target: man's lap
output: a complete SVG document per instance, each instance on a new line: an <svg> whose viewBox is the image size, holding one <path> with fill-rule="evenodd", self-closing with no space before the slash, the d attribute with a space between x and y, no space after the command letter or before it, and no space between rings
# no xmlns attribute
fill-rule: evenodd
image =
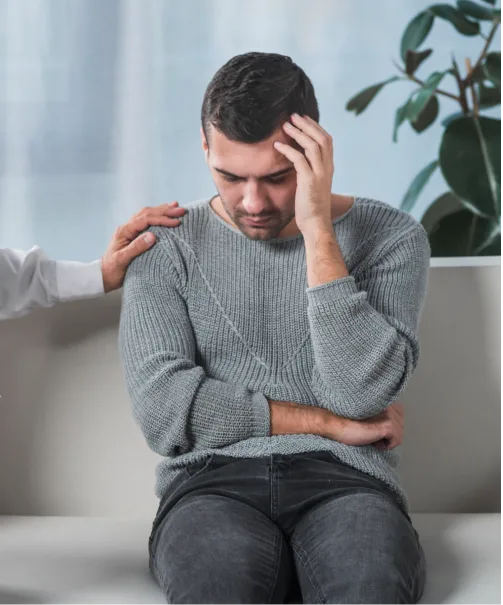
<svg viewBox="0 0 503 605"><path fill-rule="evenodd" d="M332 587L334 577L345 578L354 583L365 584L365 576L376 574L380 577L398 561L402 582L409 586L420 583L424 556L410 519L388 487L379 480L346 465L327 452L286 456L278 455L260 459L236 459L216 455L190 466L176 477L161 500L149 542L152 565L165 581L169 583L162 568L180 549L176 536L188 549L190 556L184 563L222 575L222 567L228 570L236 569L235 560L245 561L248 571L257 565L257 572L264 581L264 594L273 589L272 579L267 577L265 569L277 569L276 575L288 577L294 566L304 594L311 591L310 599L326 602L331 590L345 591L344 582ZM281 553L281 545L290 552ZM259 572L263 561L268 565ZM165 558L169 549L171 558Z"/></svg>

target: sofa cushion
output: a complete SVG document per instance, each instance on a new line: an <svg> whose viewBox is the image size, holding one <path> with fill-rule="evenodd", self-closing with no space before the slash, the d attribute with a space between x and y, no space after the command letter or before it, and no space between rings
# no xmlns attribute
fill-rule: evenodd
<svg viewBox="0 0 503 605"><path fill-rule="evenodd" d="M148 519L71 517L30 517L0 516L0 603L165 603L164 597L149 572L147 546L151 523ZM420 603L500 603L500 514L411 514L414 525L419 533L426 554L428 569L427 586Z"/></svg>

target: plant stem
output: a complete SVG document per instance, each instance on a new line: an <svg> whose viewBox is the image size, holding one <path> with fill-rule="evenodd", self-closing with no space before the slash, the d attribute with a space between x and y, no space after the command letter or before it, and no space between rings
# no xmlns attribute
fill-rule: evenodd
<svg viewBox="0 0 503 605"><path fill-rule="evenodd" d="M473 107L473 113L475 117L479 117L479 105L477 95L475 89L474 83L471 77L469 84L470 91L471 91ZM467 70L467 74L471 72L471 63L469 58L465 58L465 65Z"/></svg>
<svg viewBox="0 0 503 605"><path fill-rule="evenodd" d="M400 66L395 63L395 65L403 75L405 75L407 79L411 80L424 87L425 82L412 75L407 74L405 70L403 70ZM439 89L435 89L435 94L439 94L460 102L460 98L455 95L445 91Z"/></svg>
<svg viewBox="0 0 503 605"><path fill-rule="evenodd" d="M472 79L473 74L478 68L480 66L486 55L489 47L500 24L499 22L495 22L492 26L491 30L486 40L485 44L483 48L480 56L471 70L467 74L463 82L466 87Z"/></svg>
<svg viewBox="0 0 503 605"><path fill-rule="evenodd" d="M457 101L459 102L460 100L461 99L457 96L451 93L437 89L436 88L435 94L437 94L442 95ZM422 86L424 86L424 82L420 80L413 76L412 75L411 79Z"/></svg>
<svg viewBox="0 0 503 605"><path fill-rule="evenodd" d="M466 88L461 77L457 63L455 59L454 55L452 55L452 62L454 71L454 75L456 79L460 93L459 100L464 114L467 115L469 114L469 109L468 102L466 96Z"/></svg>

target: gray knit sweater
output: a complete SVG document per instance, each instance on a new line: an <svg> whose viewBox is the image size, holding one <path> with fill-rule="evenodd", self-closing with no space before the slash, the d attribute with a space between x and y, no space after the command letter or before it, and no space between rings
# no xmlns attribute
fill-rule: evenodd
<svg viewBox="0 0 503 605"><path fill-rule="evenodd" d="M125 278L119 340L127 385L135 417L151 449L163 457L157 468L156 494L159 498L182 467L214 453L241 458L329 450L344 462L385 482L395 491L406 511L409 503L401 487L397 469L400 448L379 452L373 445L350 446L312 434L271 436L268 398L322 407L347 418L360 419L376 415L400 397L419 360L417 330L427 287L430 251L427 235L421 225L409 215L377 200L357 198L352 208L332 223L351 276L308 288L303 235L260 241L252 240L219 217L205 199L190 204L179 228L152 227L159 243L132 262Z"/></svg>

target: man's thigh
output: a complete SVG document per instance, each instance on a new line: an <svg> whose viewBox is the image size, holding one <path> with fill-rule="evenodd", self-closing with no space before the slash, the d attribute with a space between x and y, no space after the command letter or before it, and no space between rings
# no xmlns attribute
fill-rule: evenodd
<svg viewBox="0 0 503 605"><path fill-rule="evenodd" d="M294 565L290 549L280 529L262 511L229 495L218 486L223 477L221 464L215 465L201 463L191 469L192 476L178 479L169 494L161 501L150 541L150 568L162 589L169 603L284 603L294 575ZM216 466L220 469L212 479Z"/></svg>
<svg viewBox="0 0 503 605"><path fill-rule="evenodd" d="M311 603L416 603L423 592L426 572L424 554L417 535L412 525L405 515L387 495L371 490L362 490L326 500L305 514L298 522L291 536L290 542L304 602Z"/></svg>
<svg viewBox="0 0 503 605"><path fill-rule="evenodd" d="M261 513L241 502L217 495L203 495L183 498L167 516L158 533L151 554L151 568L169 603L284 603L293 573L293 563L288 546L278 527Z"/></svg>

